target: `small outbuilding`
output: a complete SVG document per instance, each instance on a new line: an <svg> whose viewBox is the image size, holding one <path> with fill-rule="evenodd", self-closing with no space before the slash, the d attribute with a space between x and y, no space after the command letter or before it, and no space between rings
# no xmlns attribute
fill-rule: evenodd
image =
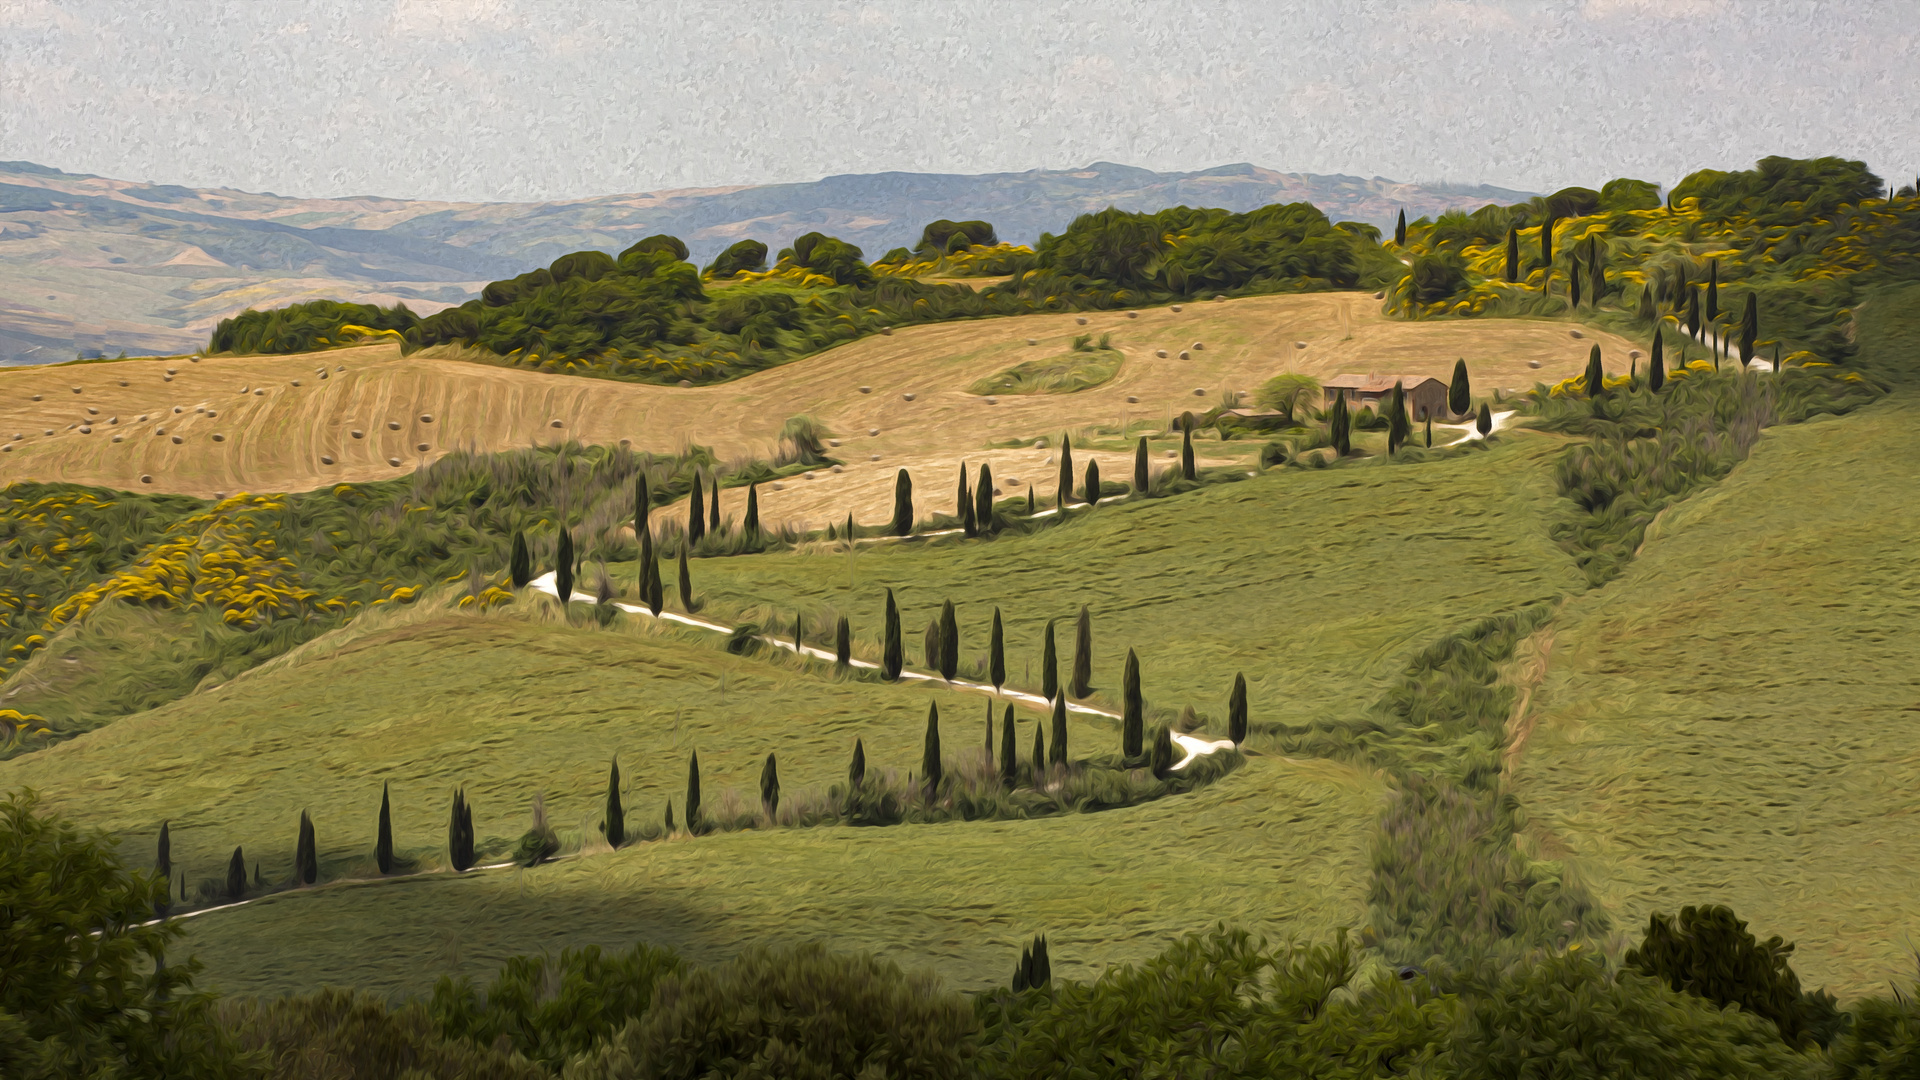
<svg viewBox="0 0 1920 1080"><path fill-rule="evenodd" d="M1325 380L1322 385L1325 396L1324 405L1330 407L1337 398L1344 397L1350 409L1368 406L1378 412L1396 384L1402 385L1409 414L1416 423L1431 419L1445 421L1459 419L1447 410L1448 385L1440 379L1428 376L1388 376L1341 374Z"/></svg>

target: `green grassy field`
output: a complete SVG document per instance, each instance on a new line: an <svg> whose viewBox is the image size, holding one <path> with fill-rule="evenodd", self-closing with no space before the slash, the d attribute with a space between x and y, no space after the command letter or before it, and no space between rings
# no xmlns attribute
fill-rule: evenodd
<svg viewBox="0 0 1920 1080"><path fill-rule="evenodd" d="M1706 902L1730 903L1762 937L1776 933L1799 944L1793 964L1809 987L1825 985L1845 999L1912 971L1911 946L1920 939L1920 893L1912 869L1920 863L1920 705L1910 659L1920 624L1920 557L1911 540L1920 530L1920 400L1909 391L1849 417L1773 429L1732 477L1668 512L1654 527L1638 560L1609 588L1576 599L1563 611L1515 780L1544 851L1569 854L1623 927L1637 935L1650 913Z"/></svg>

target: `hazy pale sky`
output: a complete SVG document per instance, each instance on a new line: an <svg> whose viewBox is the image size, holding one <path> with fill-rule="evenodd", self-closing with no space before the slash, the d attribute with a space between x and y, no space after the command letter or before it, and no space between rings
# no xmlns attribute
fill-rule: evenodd
<svg viewBox="0 0 1920 1080"><path fill-rule="evenodd" d="M946 2L598 2L549 0L0 0L0 157L126 179L315 196L366 194L457 200L538 200L670 188L812 180L827 175L892 170L972 173L1080 166L1101 159L1172 172L1243 161L1283 170L1487 183L1541 191L1628 175L1668 184L1698 167L1741 168L1766 154L1852 156L1903 182L1920 168L1920 0L1815 3L1756 0L1407 0L1403 2Z"/></svg>

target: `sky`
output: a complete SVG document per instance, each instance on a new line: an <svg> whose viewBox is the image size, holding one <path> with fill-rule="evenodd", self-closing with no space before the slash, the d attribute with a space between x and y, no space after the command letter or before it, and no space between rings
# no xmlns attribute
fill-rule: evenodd
<svg viewBox="0 0 1920 1080"><path fill-rule="evenodd" d="M1318 3L988 0L612 2L533 0L0 0L0 157L123 179L311 197L366 195L461 201L532 201L681 188L808 181L828 175L888 171L975 173L1075 167L1102 160L1173 172L1247 161L1276 170L1471 183L1544 191L1626 175L1670 185L1695 168L1743 168L1764 155L1855 157L1902 183L1920 171L1920 0L1812 3L1759 0L1324 0Z"/></svg>

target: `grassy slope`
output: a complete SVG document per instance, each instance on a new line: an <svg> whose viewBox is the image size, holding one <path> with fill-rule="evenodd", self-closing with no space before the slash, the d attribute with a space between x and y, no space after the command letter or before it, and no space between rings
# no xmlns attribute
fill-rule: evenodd
<svg viewBox="0 0 1920 1080"><path fill-rule="evenodd" d="M1854 416L1770 430L1749 461L1719 486L1679 506L1656 525L1638 561L1609 588L1574 600L1558 620L1550 670L1535 702L1534 726L1517 769L1518 791L1548 853L1569 853L1625 928L1637 935L1650 913L1703 903L1729 903L1764 937L1775 933L1799 944L1794 964L1808 987L1827 986L1844 998L1872 991L1911 967L1910 947L1920 936L1920 818L1912 795L1920 778L1920 714L1911 654L1920 628L1920 504L1912 494L1920 480L1920 395L1908 389Z"/></svg>

